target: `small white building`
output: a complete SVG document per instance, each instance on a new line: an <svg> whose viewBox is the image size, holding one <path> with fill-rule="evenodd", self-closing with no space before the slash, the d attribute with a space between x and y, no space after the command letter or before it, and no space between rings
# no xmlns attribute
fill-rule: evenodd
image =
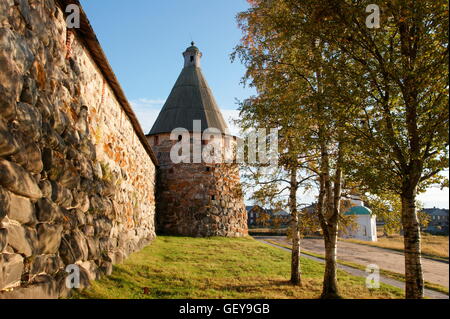
<svg viewBox="0 0 450 319"><path fill-rule="evenodd" d="M343 214L347 216L351 215L356 217L356 221L357 225L356 229L348 229L347 234L343 237L349 238L353 238L368 241L377 241L376 217L369 208L365 207L363 202L358 199L351 199L352 206L347 212Z"/></svg>

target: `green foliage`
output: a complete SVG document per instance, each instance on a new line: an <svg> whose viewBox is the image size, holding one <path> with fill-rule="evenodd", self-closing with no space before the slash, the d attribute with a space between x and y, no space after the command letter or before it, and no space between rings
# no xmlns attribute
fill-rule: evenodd
<svg viewBox="0 0 450 319"><path fill-rule="evenodd" d="M108 163L100 162L100 164L102 171L102 179L105 181L112 183L114 178L113 173Z"/></svg>
<svg viewBox="0 0 450 319"><path fill-rule="evenodd" d="M270 223L270 215L266 212L260 212L257 217L256 222L257 224L262 226L263 227L267 227Z"/></svg>
<svg viewBox="0 0 450 319"><path fill-rule="evenodd" d="M314 208L307 210L302 210L299 220L300 228L300 232L302 237L310 235L322 235L322 231L319 217L317 212ZM338 225L338 229L340 230L340 234L343 235L347 234L351 231L356 230L357 225L356 221L356 217L352 215L343 215L343 214L339 216ZM342 211L344 212L348 210L348 206L343 203L342 206ZM290 233L288 230L288 238L292 238Z"/></svg>
<svg viewBox="0 0 450 319"><path fill-rule="evenodd" d="M372 210L372 213L376 215L378 220L383 220L385 224L384 224L383 228L385 235L391 235L400 233L402 229L402 222L401 218L402 214L402 205L400 196L397 194L388 194L375 195L368 195L365 200ZM428 225L430 220L429 215L422 211L423 207L422 202L416 201L416 205L418 212L418 216L419 222L422 228L426 228Z"/></svg>
<svg viewBox="0 0 450 319"><path fill-rule="evenodd" d="M280 229L283 222L283 219L279 216L274 216L273 218L272 216L271 222L271 226L275 229Z"/></svg>
<svg viewBox="0 0 450 319"><path fill-rule="evenodd" d="M437 173L448 166L448 36L448 3L443 0L430 0L409 5L402 1L385 0L377 3L382 10L381 29L368 29L365 24L365 9L371 1L345 2L307 0L301 2L290 0L273 1L254 0L251 9L238 15L238 22L245 35L232 57L239 57L247 67L245 80L258 89L258 96L242 104L241 115L253 125L255 117L261 123L276 123L286 128L287 136L303 136L295 140L297 145L308 145L306 135L314 141L314 128L322 127L332 138L333 126L345 129L345 139L351 143L352 150L347 168L358 181L373 192L391 191L401 193L407 178L412 186L422 190L428 185L443 180ZM316 105L322 106L314 112Z"/></svg>
<svg viewBox="0 0 450 319"><path fill-rule="evenodd" d="M443 0L405 1L382 0L377 2L382 14L381 29L368 28L366 24L366 9L371 0L354 1L316 0L252 0L250 9L238 15L238 24L245 34L231 57L240 59L248 67L244 80L257 89L258 95L242 103L241 114L246 128L271 122L281 128L281 150L290 149L280 162L288 167L299 163L298 156L314 159L303 162L303 167L320 175L319 215L325 237L329 225L334 233L340 209L338 202L342 185L344 191L356 190L373 194L395 193L402 197L402 222L411 247L406 247L405 255L414 262L406 263L409 278L416 277L416 281L408 281L410 297L420 297L420 267L408 266L420 263L419 256L417 213L414 207L417 193L423 191L432 184L449 184L438 173L448 167L449 124L448 95L448 2Z"/></svg>

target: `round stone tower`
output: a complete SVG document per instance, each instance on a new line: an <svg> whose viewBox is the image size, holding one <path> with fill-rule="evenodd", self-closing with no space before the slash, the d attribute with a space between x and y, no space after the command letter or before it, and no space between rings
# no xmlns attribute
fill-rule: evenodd
<svg viewBox="0 0 450 319"><path fill-rule="evenodd" d="M202 54L193 43L183 54L184 58L184 67L147 138L158 159L156 219L157 233L164 234L200 237L218 236L237 237L247 235L247 216L240 183L238 166L233 162L236 137L229 136L227 126L200 68L200 61ZM204 154L217 155L217 150L226 157L220 160L216 157L214 161ZM174 161L173 154L183 155ZM207 133L215 129L213 137ZM211 153L211 145L215 145L215 150Z"/></svg>

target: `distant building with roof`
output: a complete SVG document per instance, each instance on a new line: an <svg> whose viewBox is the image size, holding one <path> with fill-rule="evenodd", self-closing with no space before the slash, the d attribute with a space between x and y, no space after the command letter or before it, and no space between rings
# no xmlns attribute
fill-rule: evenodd
<svg viewBox="0 0 450 319"><path fill-rule="evenodd" d="M287 212L281 209L280 210L266 209L258 205L251 206L246 206L247 213L248 227L263 227L268 225L263 225L261 216L266 213L267 219L267 224L272 225L275 218L278 218L280 222L280 226L284 227L289 225L291 215Z"/></svg>
<svg viewBox="0 0 450 319"><path fill-rule="evenodd" d="M268 211L271 217L272 224L274 225L277 223L281 228L288 227L291 221L291 214L282 209L275 210L271 209L270 209L266 211Z"/></svg>
<svg viewBox="0 0 450 319"><path fill-rule="evenodd" d="M444 232L448 233L449 219L449 209L443 209L434 207L432 208L427 208L423 209L423 213L424 212L430 216L430 220L428 226L425 230L425 231L432 232Z"/></svg>
<svg viewBox="0 0 450 319"><path fill-rule="evenodd" d="M246 206L247 216L248 226L251 227L255 227L259 225L259 223L260 217L262 213L266 213L266 210L260 206L258 205L255 205L251 206Z"/></svg>

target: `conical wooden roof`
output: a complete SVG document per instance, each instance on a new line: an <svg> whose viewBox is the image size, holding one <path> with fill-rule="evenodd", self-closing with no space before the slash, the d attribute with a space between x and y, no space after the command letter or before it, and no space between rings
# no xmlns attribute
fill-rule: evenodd
<svg viewBox="0 0 450 319"><path fill-rule="evenodd" d="M219 108L203 74L199 65L201 54L199 50L191 50L195 46L190 46L183 54L185 58L185 65L160 113L149 134L150 135L165 133L169 133L176 128L184 128L191 132L193 131L193 120L200 120L202 131L208 128L218 128L222 133L226 132L227 127Z"/></svg>

